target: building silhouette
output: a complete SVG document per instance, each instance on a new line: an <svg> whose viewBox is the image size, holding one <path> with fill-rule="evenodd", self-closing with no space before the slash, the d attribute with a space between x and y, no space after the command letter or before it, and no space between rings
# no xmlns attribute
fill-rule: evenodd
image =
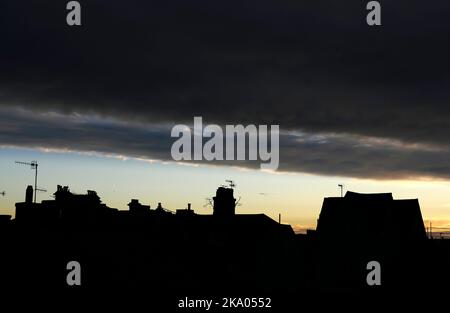
<svg viewBox="0 0 450 313"><path fill-rule="evenodd" d="M76 260L82 263L84 273L81 289L90 294L118 292L135 294L143 290L153 302L173 294L224 295L231 290L237 294L285 295L281 304L308 298L308 294L327 295L338 290L340 295L359 295L368 288L365 281L367 261L378 260L383 266L383 288L425 288L430 284L439 289L449 277L450 248L446 240L427 240L418 200L394 200L391 193L379 194L362 194L348 191L344 197L324 199L316 229L304 234L295 234L291 226L282 224L263 214L239 214L236 210L236 201L233 188L217 187L211 214L197 214L189 202L186 207L171 211L158 201L154 208L131 198L126 211L108 207L94 190L82 194L73 193L68 186L58 186L53 199L32 203L33 188L28 186L25 193L25 201L16 203L16 217L0 216L0 233L8 244L3 247L5 258L0 258L0 287L23 292L24 283L32 276L41 283L39 288L49 294L55 294L54 289L72 291L65 282L67 261ZM33 259L33 267L26 263Z"/></svg>
<svg viewBox="0 0 450 313"><path fill-rule="evenodd" d="M234 197L234 188L219 187L216 192L216 196L212 198L214 202L213 205L213 215L218 216L227 217L235 215L236 199Z"/></svg>
<svg viewBox="0 0 450 313"><path fill-rule="evenodd" d="M40 203L35 203L31 202L30 193L31 195L34 189L30 186L27 187L26 192L25 202L16 203L16 214L15 219L18 223L23 222L34 224L42 223L47 224L58 223L58 222L78 224L93 223L101 223L110 220L117 209L110 208L101 202L100 198L95 191L88 190L86 194L76 194L71 192L68 186L64 186L58 185L55 193L53 195L55 200L44 200Z"/></svg>
<svg viewBox="0 0 450 313"><path fill-rule="evenodd" d="M322 239L337 239L342 240L356 238L359 240L393 240L400 238L403 240L422 240L426 239L426 235L418 199L394 200L391 193L369 194L365 194L348 191L344 197L333 197L325 198L323 202L317 225L317 236Z"/></svg>

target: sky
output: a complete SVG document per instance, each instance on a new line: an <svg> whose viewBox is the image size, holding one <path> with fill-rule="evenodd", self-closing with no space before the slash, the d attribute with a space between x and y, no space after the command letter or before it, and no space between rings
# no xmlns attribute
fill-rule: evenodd
<svg viewBox="0 0 450 313"><path fill-rule="evenodd" d="M211 208L204 208L205 198L213 196L216 188L227 179L235 179L242 204L237 210L243 213L264 213L276 219L280 212L285 223L314 228L323 197L339 195L338 184L343 183L347 190L363 192L393 192L395 198L419 198L424 218L443 225L450 225L449 155L450 149L449 62L450 2L438 0L428 7L421 0L382 2L382 26L369 27L366 23L365 1L293 1L289 0L233 1L180 0L158 1L82 1L82 26L72 28L66 24L66 1L11 1L0 4L0 191L7 191L0 199L0 211L6 214L14 214L14 203L23 199L24 188L33 182L32 169L14 164L15 160L40 162L39 185L49 191L38 195L43 199L49 197L58 184L69 185L73 191L82 193L89 189L97 190L106 204L123 210L131 197L153 206L160 202L170 209L185 207L189 201L199 213L211 213ZM174 162L170 154L172 126L178 124L192 125L194 116L202 116L207 124L280 125L280 164L276 173L262 172L256 162L200 162L184 164Z"/></svg>

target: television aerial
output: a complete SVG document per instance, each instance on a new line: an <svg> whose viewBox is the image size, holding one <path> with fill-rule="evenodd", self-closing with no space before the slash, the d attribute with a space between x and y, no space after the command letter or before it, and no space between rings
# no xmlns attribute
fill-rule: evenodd
<svg viewBox="0 0 450 313"><path fill-rule="evenodd" d="M36 193L38 188L37 187L37 183L38 167L38 163L37 161L25 162L19 161L15 161L16 164L24 165L28 165L32 168L31 169L35 170L35 174L34 191L34 203L36 203Z"/></svg>
<svg viewBox="0 0 450 313"><path fill-rule="evenodd" d="M206 202L203 206L203 207L207 208L205 207L213 207L213 202L212 198L205 198Z"/></svg>
<svg viewBox="0 0 450 313"><path fill-rule="evenodd" d="M340 184L338 184L338 186L340 189L340 194L342 198L343 196L343 190L345 186L346 185Z"/></svg>
<svg viewBox="0 0 450 313"><path fill-rule="evenodd" d="M226 181L229 185L230 188L235 188L237 186L233 180L226 180Z"/></svg>
<svg viewBox="0 0 450 313"><path fill-rule="evenodd" d="M241 200L241 196L238 196L238 200L236 201L235 206L240 206L243 204L239 201Z"/></svg>

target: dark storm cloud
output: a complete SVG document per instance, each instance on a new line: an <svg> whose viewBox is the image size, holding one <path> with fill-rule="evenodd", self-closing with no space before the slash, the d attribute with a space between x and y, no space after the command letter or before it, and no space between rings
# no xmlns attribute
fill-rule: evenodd
<svg viewBox="0 0 450 313"><path fill-rule="evenodd" d="M324 175L386 179L399 178L436 177L450 179L450 167L447 156L450 151L431 146L407 145L400 142L363 137L331 134L317 135L300 132L283 132L280 136L280 172L303 172ZM171 143L176 139L170 137L171 125L165 124L146 126L77 115L66 116L52 113L34 115L27 111L15 110L7 112L0 110L0 146L29 147L61 150L66 151L92 152L121 157L131 157L148 160L172 161L170 154ZM222 161L212 162L198 161L197 163L220 165L230 165L255 169L260 169L260 162L236 161Z"/></svg>
<svg viewBox="0 0 450 313"><path fill-rule="evenodd" d="M167 126L161 125L149 128L138 125L129 125L120 122L76 115L67 116L53 113L48 114L32 114L28 111L14 110L7 112L0 110L0 145L8 146L55 149L65 151L97 152L121 156L131 156L137 158L167 160L170 156L170 131Z"/></svg>
<svg viewBox="0 0 450 313"><path fill-rule="evenodd" d="M79 28L68 27L65 23L67 1L10 1L0 4L0 106L21 107L42 112L78 113L111 116L124 121L157 122L191 122L194 115L201 115L210 122L234 124L247 123L280 124L282 129L301 130L310 133L339 133L396 139L407 142L439 145L445 149L449 147L450 101L450 47L448 40L450 33L450 2L437 0L430 5L423 1L382 1L382 27L368 27L365 22L367 1L356 0L344 1L237 0L219 1L197 0L141 1L81 1L83 25ZM414 156L402 155L399 147L391 157L404 175L411 172L446 175L446 166L426 169L425 165L448 153L416 150ZM359 171L344 161L337 163L339 146L332 149L328 146L314 146L312 153L325 153L327 163L319 167L303 165L302 169L333 174L344 170ZM357 161L361 171L351 175L376 175L368 158ZM281 167L296 168L294 164L281 160ZM118 149L113 142L103 149ZM315 160L303 160L309 165ZM416 170L418 161L424 164ZM382 153L389 154L390 150L386 148Z"/></svg>

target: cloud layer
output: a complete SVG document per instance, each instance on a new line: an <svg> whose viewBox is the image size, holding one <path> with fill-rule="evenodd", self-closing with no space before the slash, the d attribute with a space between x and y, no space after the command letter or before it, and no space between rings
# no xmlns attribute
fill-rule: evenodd
<svg viewBox="0 0 450 313"><path fill-rule="evenodd" d="M70 144L72 148L167 159L167 138L158 125L192 121L193 116L202 116L211 123L230 124L279 124L283 131L280 169L334 175L366 177L434 176L447 177L449 170L445 162L450 144L450 86L449 1L435 0L432 6L418 0L382 2L382 28L367 27L365 1L356 0L344 1L238 0L218 1L196 0L191 1L171 0L162 2L144 1L82 1L82 28L71 28L65 24L66 1L33 0L26 3L10 1L0 6L0 105L2 109L2 144L32 145L38 142L55 147L65 147ZM105 125L100 121L78 124L72 120L73 114L117 119L123 124ZM16 112L18 107L40 113L30 120ZM41 135L30 143L20 131L28 131ZM326 145L312 140L317 135L328 136ZM60 114L61 123L51 119L49 113ZM133 127L135 120L150 127ZM372 138L383 139L375 145ZM307 134L308 140L297 134Z"/></svg>
<svg viewBox="0 0 450 313"><path fill-rule="evenodd" d="M351 135L331 134L318 135L301 132L281 132L280 137L280 166L278 170L282 172L301 172L328 175L384 179L422 177L437 177L446 179L450 178L450 167L447 156L449 151L435 146L413 145L396 141ZM120 122L115 120L77 115L45 114L32 114L28 111L20 110L8 111L0 110L0 141L2 145L9 146L56 149L72 151L91 152L150 160L173 161L170 154L171 145L176 138L170 138L171 124L162 124L150 126ZM237 166L247 168L259 169L261 162L239 161L217 161L213 162L199 161L189 163Z"/></svg>

